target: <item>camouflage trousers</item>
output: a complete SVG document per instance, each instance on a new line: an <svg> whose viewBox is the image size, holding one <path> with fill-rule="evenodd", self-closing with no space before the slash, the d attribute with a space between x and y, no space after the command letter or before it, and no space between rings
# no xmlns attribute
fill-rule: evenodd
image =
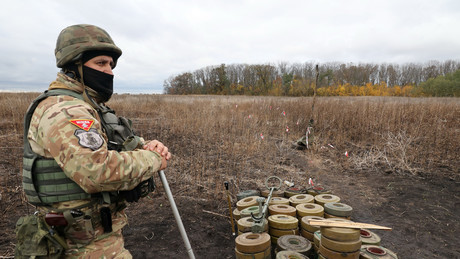
<svg viewBox="0 0 460 259"><path fill-rule="evenodd" d="M94 241L84 247L80 248L73 248L66 250L64 258L69 258L76 259L82 258L95 259L124 258L132 258L130 252L124 248L124 240L122 235L121 230L113 233L109 236L105 238Z"/></svg>
<svg viewBox="0 0 460 259"><path fill-rule="evenodd" d="M97 236L95 240L86 245L82 247L77 246L73 244L68 240L67 241L69 248L65 252L64 258L70 258L74 259L85 258L95 259L110 258L133 258L129 251L124 248L124 239L122 235L122 229L127 223L127 218L124 212L121 211L114 214L112 223L113 232L109 233L103 233L102 227L97 227L95 231Z"/></svg>

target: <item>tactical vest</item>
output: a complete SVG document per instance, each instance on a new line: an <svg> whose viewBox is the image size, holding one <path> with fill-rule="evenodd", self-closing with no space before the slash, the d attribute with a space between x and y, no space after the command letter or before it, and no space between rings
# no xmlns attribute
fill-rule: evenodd
<svg viewBox="0 0 460 259"><path fill-rule="evenodd" d="M108 193L90 194L86 193L81 187L72 180L66 176L62 169L53 158L46 158L35 153L32 149L28 140L28 133L32 116L38 104L49 96L68 95L81 100L84 100L82 95L73 91L64 89L53 89L45 92L35 99L29 107L25 116L24 131L23 179L23 188L28 201L32 204L38 206L49 206L53 203L58 202L86 199L93 197L103 197L105 203L110 203ZM100 105L97 110L101 120L101 124L108 138L108 149L112 150L123 151L133 150L139 146L141 142L139 137L134 134L131 121L125 118L116 116L113 110L104 105ZM118 200L115 193L110 193L111 200Z"/></svg>

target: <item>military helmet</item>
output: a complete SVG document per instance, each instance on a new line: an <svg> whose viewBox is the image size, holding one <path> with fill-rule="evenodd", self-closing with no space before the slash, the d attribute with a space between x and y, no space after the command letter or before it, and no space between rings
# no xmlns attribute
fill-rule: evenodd
<svg viewBox="0 0 460 259"><path fill-rule="evenodd" d="M84 52L97 50L110 52L113 59L115 68L117 60L121 56L122 52L121 49L117 47L108 33L103 29L93 25L83 24L79 24L70 26L62 30L58 37L55 51L56 63L57 67L61 68L69 63L78 61Z"/></svg>

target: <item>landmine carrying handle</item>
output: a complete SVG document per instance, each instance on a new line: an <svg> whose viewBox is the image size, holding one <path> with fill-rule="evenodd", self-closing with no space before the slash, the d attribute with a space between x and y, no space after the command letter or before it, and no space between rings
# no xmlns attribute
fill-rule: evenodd
<svg viewBox="0 0 460 259"><path fill-rule="evenodd" d="M259 197L257 200L259 204L259 215L257 218L251 211L251 216L254 222L251 231L254 233L262 233L264 230L264 221L268 206L269 206L269 201L270 201L274 190L276 190L280 189L282 185L282 181L279 177L275 176L271 176L266 179L265 184L266 188L270 190L270 192L262 209L262 203L266 200L262 197ZM279 184L277 188L274 184L273 186L269 186L269 182L271 179L275 179L279 181Z"/></svg>
<svg viewBox="0 0 460 259"><path fill-rule="evenodd" d="M159 170L159 175L163 185L169 201L176 221L181 235L188 253L190 259L195 259L195 257L188 238L176 205L170 189L166 178L163 170Z"/></svg>

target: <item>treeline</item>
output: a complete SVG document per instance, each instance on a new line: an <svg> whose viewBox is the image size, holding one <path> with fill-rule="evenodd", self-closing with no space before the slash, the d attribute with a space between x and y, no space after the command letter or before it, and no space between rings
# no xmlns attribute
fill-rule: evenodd
<svg viewBox="0 0 460 259"><path fill-rule="evenodd" d="M460 61L448 60L443 62L433 61L422 63L391 64L353 63L346 64L334 62L319 64L319 72L317 89L317 95L331 96L335 95L356 96L460 96L460 72L455 72L460 69ZM290 64L286 62L281 62L277 64L238 64L211 66L173 76L164 81L164 93L181 95L192 94L243 95L301 96L310 96L314 94L316 78L316 63L311 62Z"/></svg>

